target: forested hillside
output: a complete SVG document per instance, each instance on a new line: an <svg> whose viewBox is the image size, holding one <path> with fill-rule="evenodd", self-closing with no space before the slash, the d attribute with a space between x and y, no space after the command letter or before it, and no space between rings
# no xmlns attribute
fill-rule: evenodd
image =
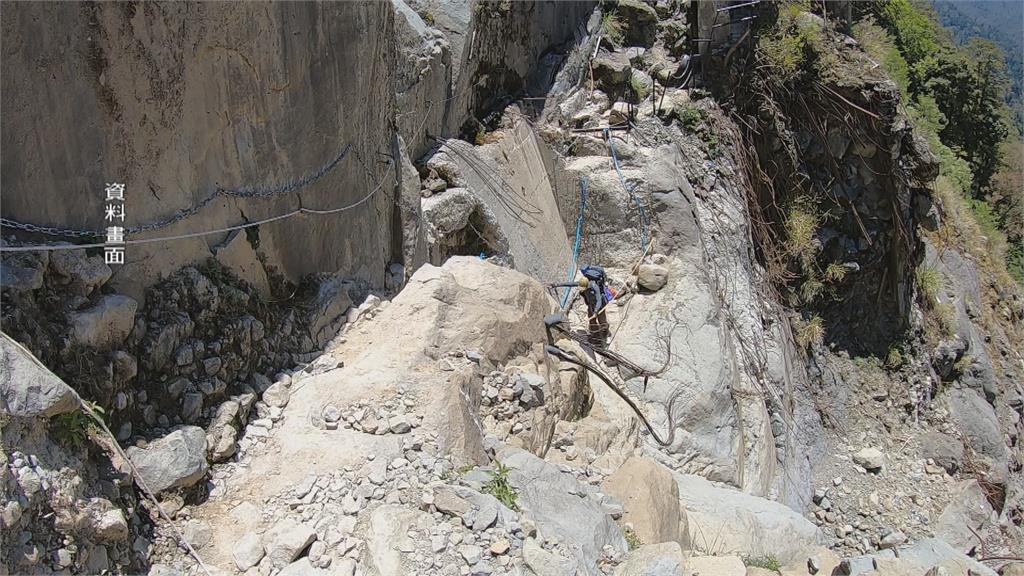
<svg viewBox="0 0 1024 576"><path fill-rule="evenodd" d="M1024 121L1024 43L1024 3L1017 1L944 1L940 0L933 3L941 24L950 30L958 43L965 44L975 37L985 38L995 43L1005 52L1008 72L1011 83L1010 102L1015 112L1017 125L1021 126Z"/></svg>
<svg viewBox="0 0 1024 576"><path fill-rule="evenodd" d="M939 13L928 5L907 0L856 4L858 15L853 34L868 52L895 80L903 94L908 113L940 159L940 176L937 187L949 213L964 216L951 222L963 244L973 244L977 258L991 260L994 272L1008 270L1018 283L1024 281L1024 187L1021 139L1009 105L1012 84L1003 49L993 41L976 37L959 44L953 32L941 24Z"/></svg>

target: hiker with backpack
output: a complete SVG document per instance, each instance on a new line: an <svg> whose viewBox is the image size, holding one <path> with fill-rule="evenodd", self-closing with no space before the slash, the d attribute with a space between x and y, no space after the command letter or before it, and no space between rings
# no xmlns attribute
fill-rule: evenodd
<svg viewBox="0 0 1024 576"><path fill-rule="evenodd" d="M588 340L591 346L597 349L606 349L609 333L609 326L606 316L605 309L616 297L615 292L608 286L606 273L602 267L591 265L580 268L581 276L578 281L569 283L549 284L549 288L578 288L578 292L568 304L564 310L572 308L578 298L582 297L587 307L588 325Z"/></svg>
<svg viewBox="0 0 1024 576"><path fill-rule="evenodd" d="M590 265L580 269L581 277L576 283L567 285L578 287L579 291L569 304L568 308L572 307L578 297L582 297L587 307L588 325L588 341L594 348L603 349L607 346L607 341L609 334L609 327L605 309L616 296L607 284L607 277L603 267Z"/></svg>

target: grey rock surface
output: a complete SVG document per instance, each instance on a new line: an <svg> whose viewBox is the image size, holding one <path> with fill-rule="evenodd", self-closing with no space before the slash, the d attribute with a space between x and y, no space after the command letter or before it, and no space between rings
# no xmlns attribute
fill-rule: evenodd
<svg viewBox="0 0 1024 576"><path fill-rule="evenodd" d="M768 549L779 561L804 560L803 552L807 547L819 544L823 540L819 528L790 508L779 503L741 492L694 475L675 474L682 506L685 510L689 527L689 541L698 551L712 543L702 535L715 534L715 550L723 554L757 555Z"/></svg>
<svg viewBox="0 0 1024 576"><path fill-rule="evenodd" d="M620 552L627 551L626 542L619 528L604 511L598 502L586 496L588 490L571 475L560 471L558 467L520 449L507 447L498 452L497 459L510 468L509 481L519 492L518 504L536 523L538 530L547 535L556 535L565 542L572 551L576 567L587 574L596 574L596 561L603 547L607 545Z"/></svg>
<svg viewBox="0 0 1024 576"><path fill-rule="evenodd" d="M931 459L937 464L943 467L951 475L961 468L964 455L964 444L954 437L937 431L932 431L924 434L920 440L922 456L926 459Z"/></svg>
<svg viewBox="0 0 1024 576"><path fill-rule="evenodd" d="M275 525L263 535L264 548L267 556L275 568L283 568L291 564L317 537L313 528L292 519L288 519Z"/></svg>
<svg viewBox="0 0 1024 576"><path fill-rule="evenodd" d="M659 544L645 544L629 552L621 564L615 568L614 576L682 576L685 562L682 549L677 542L666 542Z"/></svg>
<svg viewBox="0 0 1024 576"><path fill-rule="evenodd" d="M191 486L205 476L208 468L206 457L206 435L203 429L195 426L184 426L152 442L146 448L128 447L127 454L138 469L142 479L150 490L156 494L172 488Z"/></svg>
<svg viewBox="0 0 1024 576"><path fill-rule="evenodd" d="M261 537L254 532L247 533L236 543L232 552L232 557L236 566L240 571L244 571L258 564L264 556L264 548Z"/></svg>
<svg viewBox="0 0 1024 576"><path fill-rule="evenodd" d="M72 340L75 344L88 347L101 348L116 345L124 341L134 325L134 317L138 304L134 299L121 295L112 294L101 297L94 306L70 314L68 320Z"/></svg>
<svg viewBox="0 0 1024 576"><path fill-rule="evenodd" d="M5 414L18 417L47 418L77 409L80 405L80 400L72 389L48 369L24 348L4 333L0 333L0 407Z"/></svg>

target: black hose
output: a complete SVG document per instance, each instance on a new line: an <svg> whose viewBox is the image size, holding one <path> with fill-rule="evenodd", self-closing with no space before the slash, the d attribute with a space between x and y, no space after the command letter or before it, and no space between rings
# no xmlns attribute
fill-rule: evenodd
<svg viewBox="0 0 1024 576"><path fill-rule="evenodd" d="M636 403L605 375L599 370L578 360L573 356L554 345L546 345L545 351L562 360L581 367L596 375L621 398L626 402L637 415L657 443L662 446L670 446L674 439L676 429L672 417L672 408L678 395L673 396L666 409L669 428L668 438L664 440L659 436Z"/></svg>
<svg viewBox="0 0 1024 576"><path fill-rule="evenodd" d="M659 375L666 370L671 359L671 339L668 343L668 348L665 361L661 367L653 371L647 370L639 366L635 363L616 353L606 349L592 346L585 337L571 332L559 323L552 323L551 326L560 333L568 338L592 349L596 354L600 355L632 370L637 376L644 376L644 389L646 390L649 377Z"/></svg>

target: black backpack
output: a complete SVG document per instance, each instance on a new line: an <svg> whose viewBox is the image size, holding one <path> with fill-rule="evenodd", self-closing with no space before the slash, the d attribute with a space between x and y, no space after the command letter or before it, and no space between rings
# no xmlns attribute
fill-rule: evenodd
<svg viewBox="0 0 1024 576"><path fill-rule="evenodd" d="M602 288L606 282L606 273L602 267L593 265L588 265L581 268L581 273L589 280L598 283Z"/></svg>
<svg viewBox="0 0 1024 576"><path fill-rule="evenodd" d="M581 272L592 284L591 289L597 298L597 308L601 309L613 299L613 296L607 287L606 281L607 279L605 271L602 267L594 265L589 265L581 268Z"/></svg>

